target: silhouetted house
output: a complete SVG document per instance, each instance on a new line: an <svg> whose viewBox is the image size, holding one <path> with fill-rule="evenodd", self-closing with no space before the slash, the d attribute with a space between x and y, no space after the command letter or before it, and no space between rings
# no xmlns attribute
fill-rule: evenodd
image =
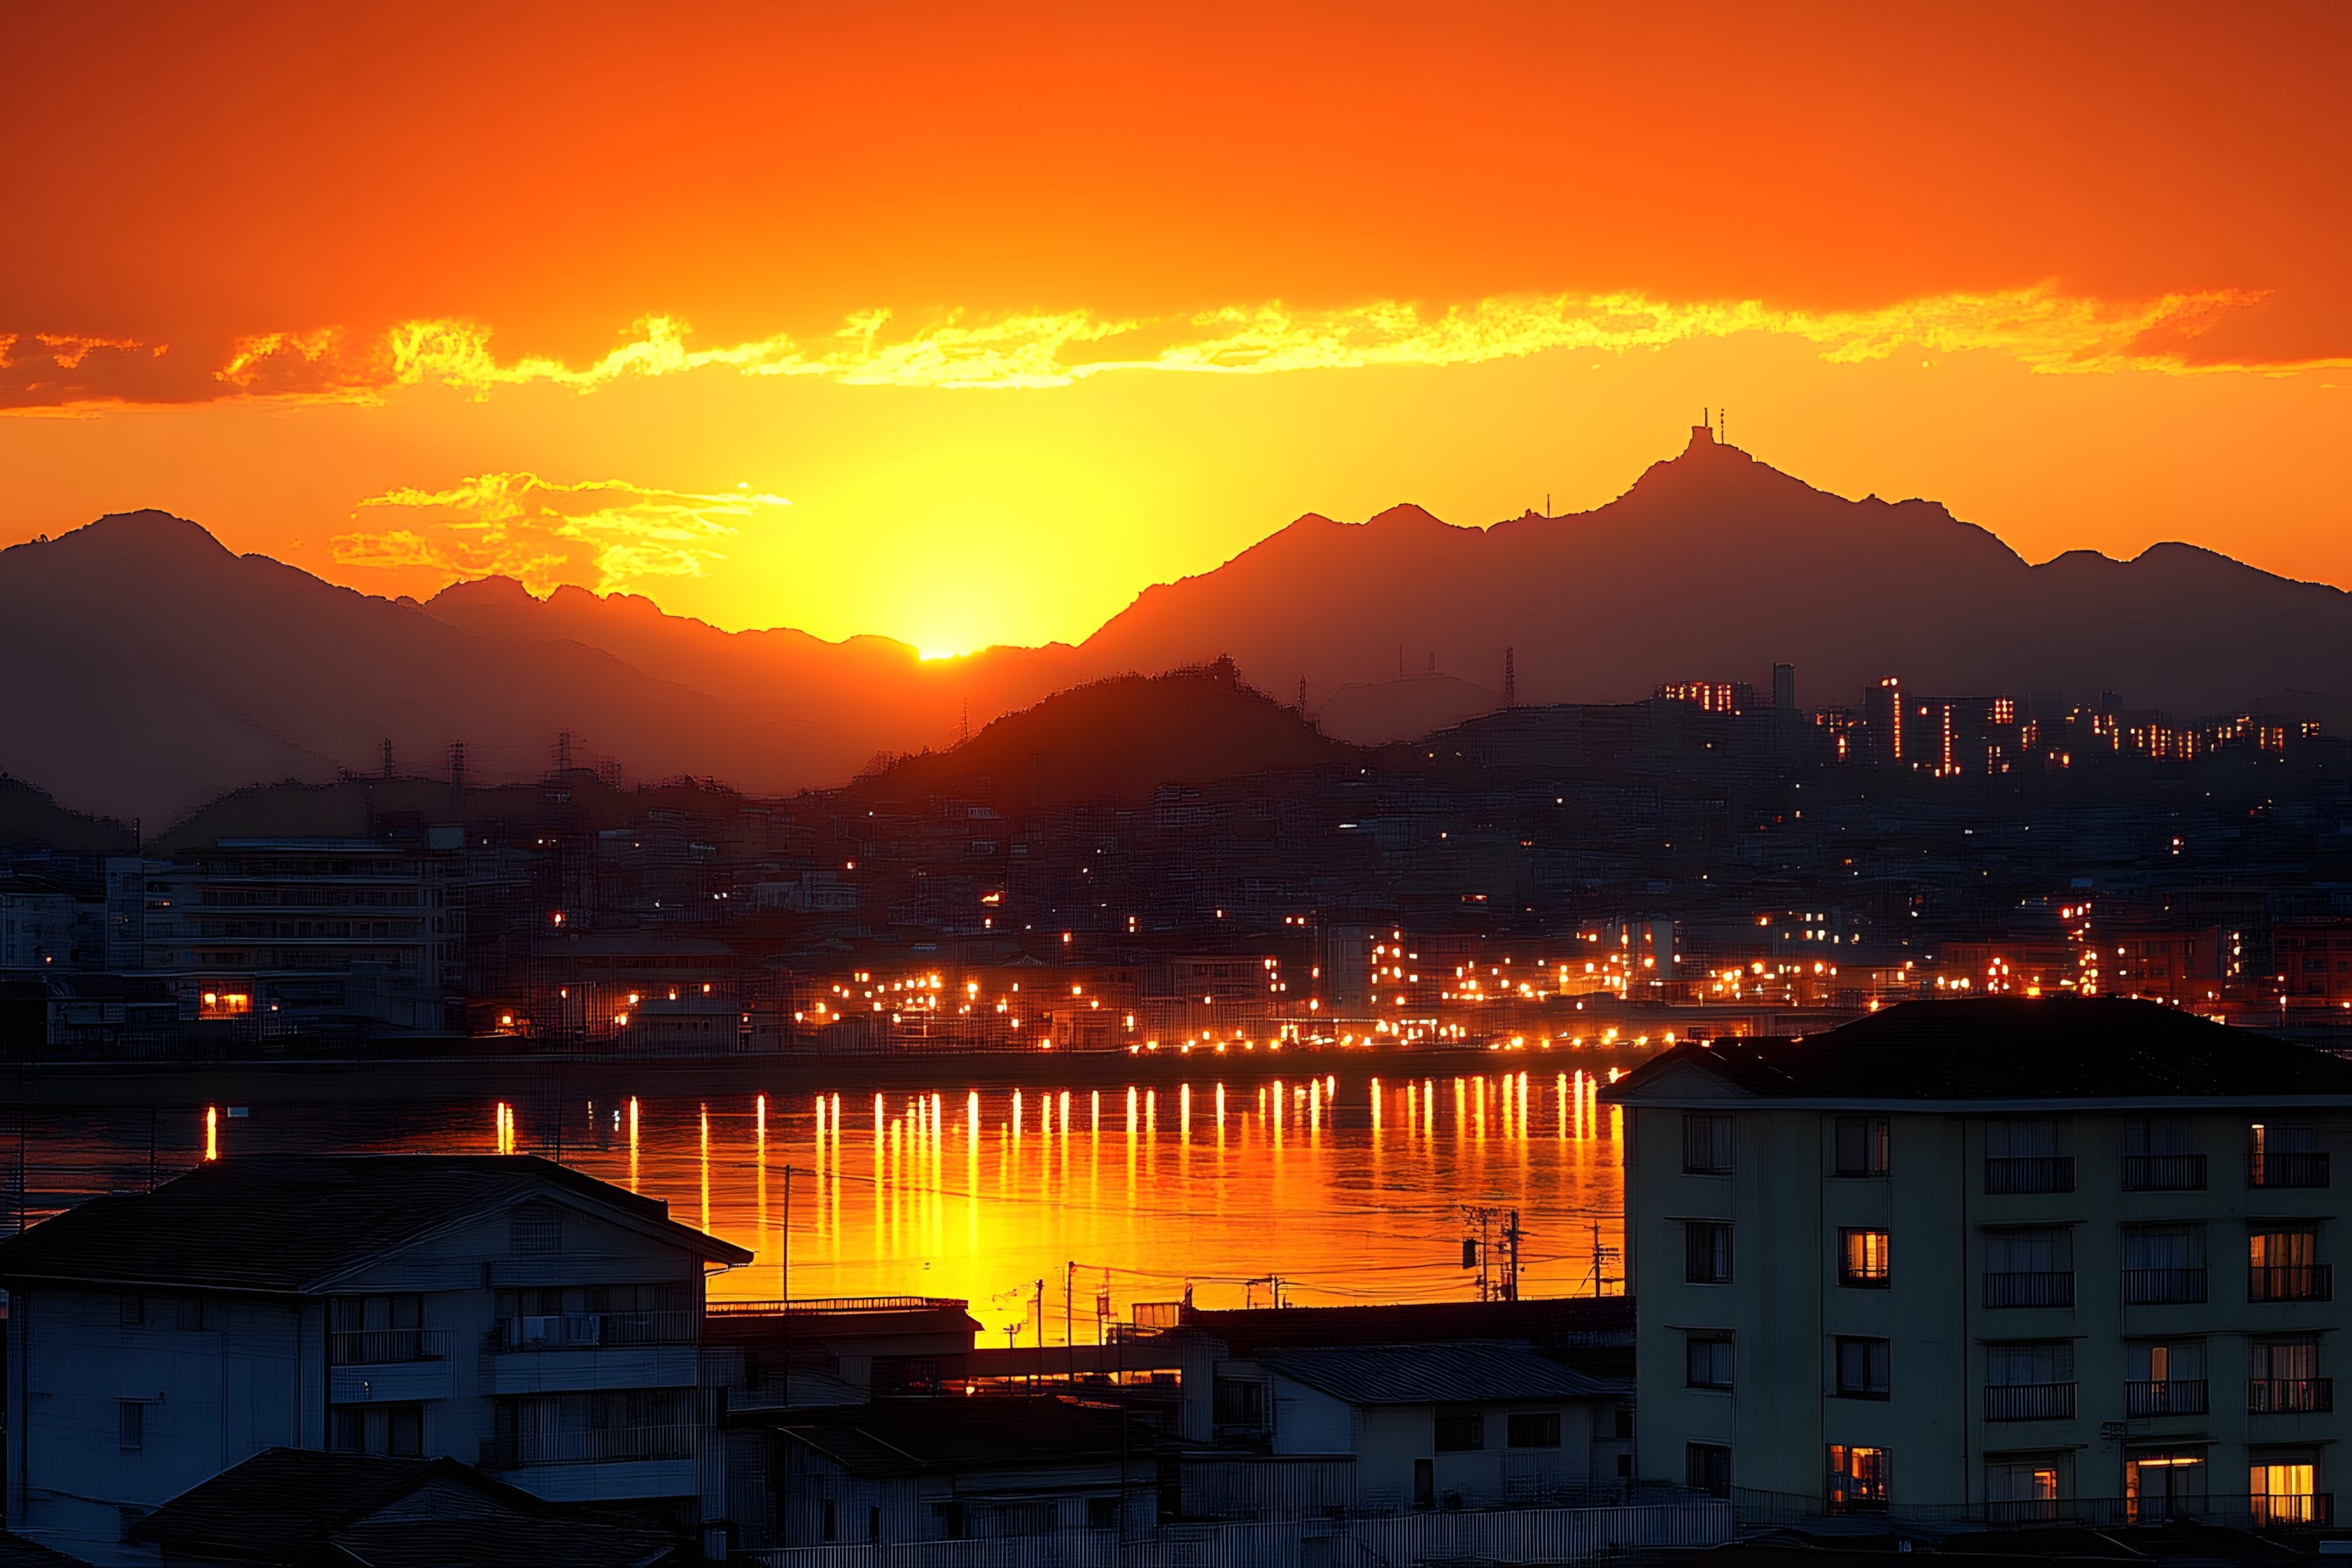
<svg viewBox="0 0 2352 1568"><path fill-rule="evenodd" d="M7 1519L86 1555L111 1550L147 1510L268 1447L299 1447L406 1458L457 1457L544 1499L648 1504L682 1530L719 1514L719 1463L699 1366L705 1269L748 1263L750 1253L668 1219L667 1206L531 1156L333 1156L210 1163L149 1194L97 1198L0 1245L0 1281L11 1292L7 1328Z"/></svg>
<svg viewBox="0 0 2352 1568"><path fill-rule="evenodd" d="M451 1458L405 1459L272 1447L173 1499L142 1519L129 1533L131 1544L156 1552L166 1564L257 1564L278 1568L496 1568L540 1563L571 1568L650 1568L685 1556L675 1534L595 1511L551 1504Z"/></svg>
<svg viewBox="0 0 2352 1568"><path fill-rule="evenodd" d="M1618 1414L1630 1393L1624 1384L1575 1372L1520 1343L1472 1342L1269 1348L1241 1357L1208 1332L1179 1330L1184 1347L1178 1435L1194 1448L1181 1459L1182 1514L1201 1518L1297 1516L1338 1509L1372 1512L1614 1501L1621 1493L1617 1454L1623 1447Z"/></svg>
<svg viewBox="0 0 2352 1568"><path fill-rule="evenodd" d="M2346 1317L2331 1281L2346 1224L2332 1184L2352 1145L2352 1063L2149 1002L2047 997L1908 1004L1812 1037L1685 1043L1601 1092L1625 1111L1627 1269L1639 1310L1640 1476L1734 1495L1751 1514L1877 1513L1950 1521L2137 1522L2184 1518L2303 1528L2329 1521L2351 1428L2333 1393Z"/></svg>
<svg viewBox="0 0 2352 1568"><path fill-rule="evenodd" d="M848 1543L900 1546L918 1542L1100 1532L1114 1541L1147 1536L1156 1517L1158 1468L1150 1437L1120 1411L1047 1397L908 1400L837 1410L750 1412L733 1419L757 1437L756 1480L746 1486L739 1470L734 1510L745 1546Z"/></svg>

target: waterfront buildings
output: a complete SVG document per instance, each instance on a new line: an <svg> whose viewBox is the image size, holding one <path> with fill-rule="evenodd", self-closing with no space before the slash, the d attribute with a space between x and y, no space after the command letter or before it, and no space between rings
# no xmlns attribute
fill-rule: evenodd
<svg viewBox="0 0 2352 1568"><path fill-rule="evenodd" d="M1640 1475L1734 1496L1751 1515L1875 1512L1928 1520L2141 1521L2188 1516L2267 1526L2327 1523L2345 1488L2347 1419L2334 1397L2347 1321L2332 1273L2346 1243L2339 1184L2352 1150L2352 1063L2142 1001L2044 998L1914 1004L1806 1039L1726 1040L1680 1045L1603 1092L1626 1112L1628 1288L1639 1305Z"/></svg>

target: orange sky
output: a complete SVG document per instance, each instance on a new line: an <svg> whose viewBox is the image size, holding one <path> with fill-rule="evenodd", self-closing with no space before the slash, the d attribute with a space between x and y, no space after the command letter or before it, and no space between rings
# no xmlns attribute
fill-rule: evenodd
<svg viewBox="0 0 2352 1568"><path fill-rule="evenodd" d="M2352 364L2352 133L2338 108L2352 10L2306 7L1350 5L705 7L11 7L0 12L0 542L63 530L106 510L155 504L354 586L420 594L465 571L634 589L718 623L889 633L934 649L1084 635L1150 580L1205 569L1306 509L1354 518L1409 499L1460 522L1599 502L1677 444L1702 405L1729 405L1733 440L1830 489L1937 496L2032 556L2186 538L2287 574L2352 584L2341 411Z"/></svg>

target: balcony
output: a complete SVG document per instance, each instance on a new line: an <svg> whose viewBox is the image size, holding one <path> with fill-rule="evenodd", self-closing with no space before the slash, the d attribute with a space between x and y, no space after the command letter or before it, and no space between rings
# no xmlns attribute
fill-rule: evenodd
<svg viewBox="0 0 2352 1568"><path fill-rule="evenodd" d="M2208 1270L2203 1268L2127 1268L2121 1271L2120 1286L2123 1302L2128 1305L2180 1304L2205 1303L2208 1299Z"/></svg>
<svg viewBox="0 0 2352 1568"><path fill-rule="evenodd" d="M2252 1414L2321 1414L2333 1412L2333 1378L2252 1379L2248 1388L2248 1411Z"/></svg>
<svg viewBox="0 0 2352 1568"><path fill-rule="evenodd" d="M2254 1528L2259 1530L2297 1526L2333 1527L2332 1494L2273 1494L2253 1496L2251 1500Z"/></svg>
<svg viewBox="0 0 2352 1568"><path fill-rule="evenodd" d="M2208 1186L2207 1156L2201 1153L2191 1154L2125 1156L2122 1162L2121 1186L2126 1192L2176 1192L2204 1191Z"/></svg>
<svg viewBox="0 0 2352 1568"><path fill-rule="evenodd" d="M2329 1265L2289 1265L2251 1266L2248 1271L2248 1301L2256 1303L2273 1302L2323 1302L2332 1300L2332 1270Z"/></svg>
<svg viewBox="0 0 2352 1568"><path fill-rule="evenodd" d="M2206 1415L2209 1408L2209 1388L2205 1379L2170 1379L2126 1383L2126 1415L2132 1417Z"/></svg>
<svg viewBox="0 0 2352 1568"><path fill-rule="evenodd" d="M542 1432L509 1434L482 1444L480 1468L492 1470L510 1470L556 1465L633 1463L689 1459L694 1458L698 1429L690 1424L634 1426L558 1428Z"/></svg>
<svg viewBox="0 0 2352 1568"><path fill-rule="evenodd" d="M700 1315L689 1310L525 1315L499 1320L493 1347L500 1352L544 1352L698 1343L700 1327Z"/></svg>
<svg viewBox="0 0 2352 1568"><path fill-rule="evenodd" d="M2072 1156L2053 1157L1988 1157L1985 1162L1985 1194L1994 1195L2073 1193L2075 1189L2075 1162Z"/></svg>
<svg viewBox="0 0 2352 1568"><path fill-rule="evenodd" d="M2324 1189L2330 1185L2329 1154L2316 1152L2283 1152L2252 1154L2249 1157L2248 1178L2249 1186L2270 1189Z"/></svg>
<svg viewBox="0 0 2352 1568"><path fill-rule="evenodd" d="M376 1365L445 1360L449 1356L453 1341L449 1330L398 1329L332 1331L329 1335L329 1358L331 1366Z"/></svg>
<svg viewBox="0 0 2352 1568"><path fill-rule="evenodd" d="M1990 1272L1984 1276L1984 1305L1989 1309L2019 1308L2072 1308L2074 1303L2074 1271L2069 1270Z"/></svg>
<svg viewBox="0 0 2352 1568"><path fill-rule="evenodd" d="M2073 1419L2075 1410L2076 1384L2072 1382L2045 1384L1990 1385L1984 1389L1984 1419L1989 1422L2057 1420Z"/></svg>

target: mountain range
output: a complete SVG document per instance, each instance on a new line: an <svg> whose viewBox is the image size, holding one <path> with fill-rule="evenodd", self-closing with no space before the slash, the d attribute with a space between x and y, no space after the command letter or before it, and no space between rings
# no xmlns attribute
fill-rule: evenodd
<svg viewBox="0 0 2352 1568"><path fill-rule="evenodd" d="M869 637L832 643L790 629L727 633L634 596L562 588L541 599L507 578L460 583L423 602L361 595L264 556L233 554L197 524L154 510L116 515L0 555L0 769L65 803L157 826L240 784L380 771L441 773L459 741L472 778L534 776L557 758L567 730L574 763L609 757L640 777L712 776L762 794L837 784L888 756L945 748L1058 689L1108 677L1232 660L1244 679L1287 703L1305 681L1308 709L1327 735L1366 744L1409 738L1501 704L1507 649L1520 702L1633 700L1666 679L1768 680L1772 662L1794 663L1806 703L1856 703L1863 685L1892 672L1918 692L2093 695L2104 689L2185 717L2245 708L2288 688L2352 696L2352 595L2260 572L2205 549L2162 543L2126 562L2076 551L2038 566L1932 501L1850 500L1815 489L1698 431L1616 500L1586 513L1460 528L1403 505L1357 524L1306 515L1212 572L1150 588L1084 642L924 662L906 645Z"/></svg>

